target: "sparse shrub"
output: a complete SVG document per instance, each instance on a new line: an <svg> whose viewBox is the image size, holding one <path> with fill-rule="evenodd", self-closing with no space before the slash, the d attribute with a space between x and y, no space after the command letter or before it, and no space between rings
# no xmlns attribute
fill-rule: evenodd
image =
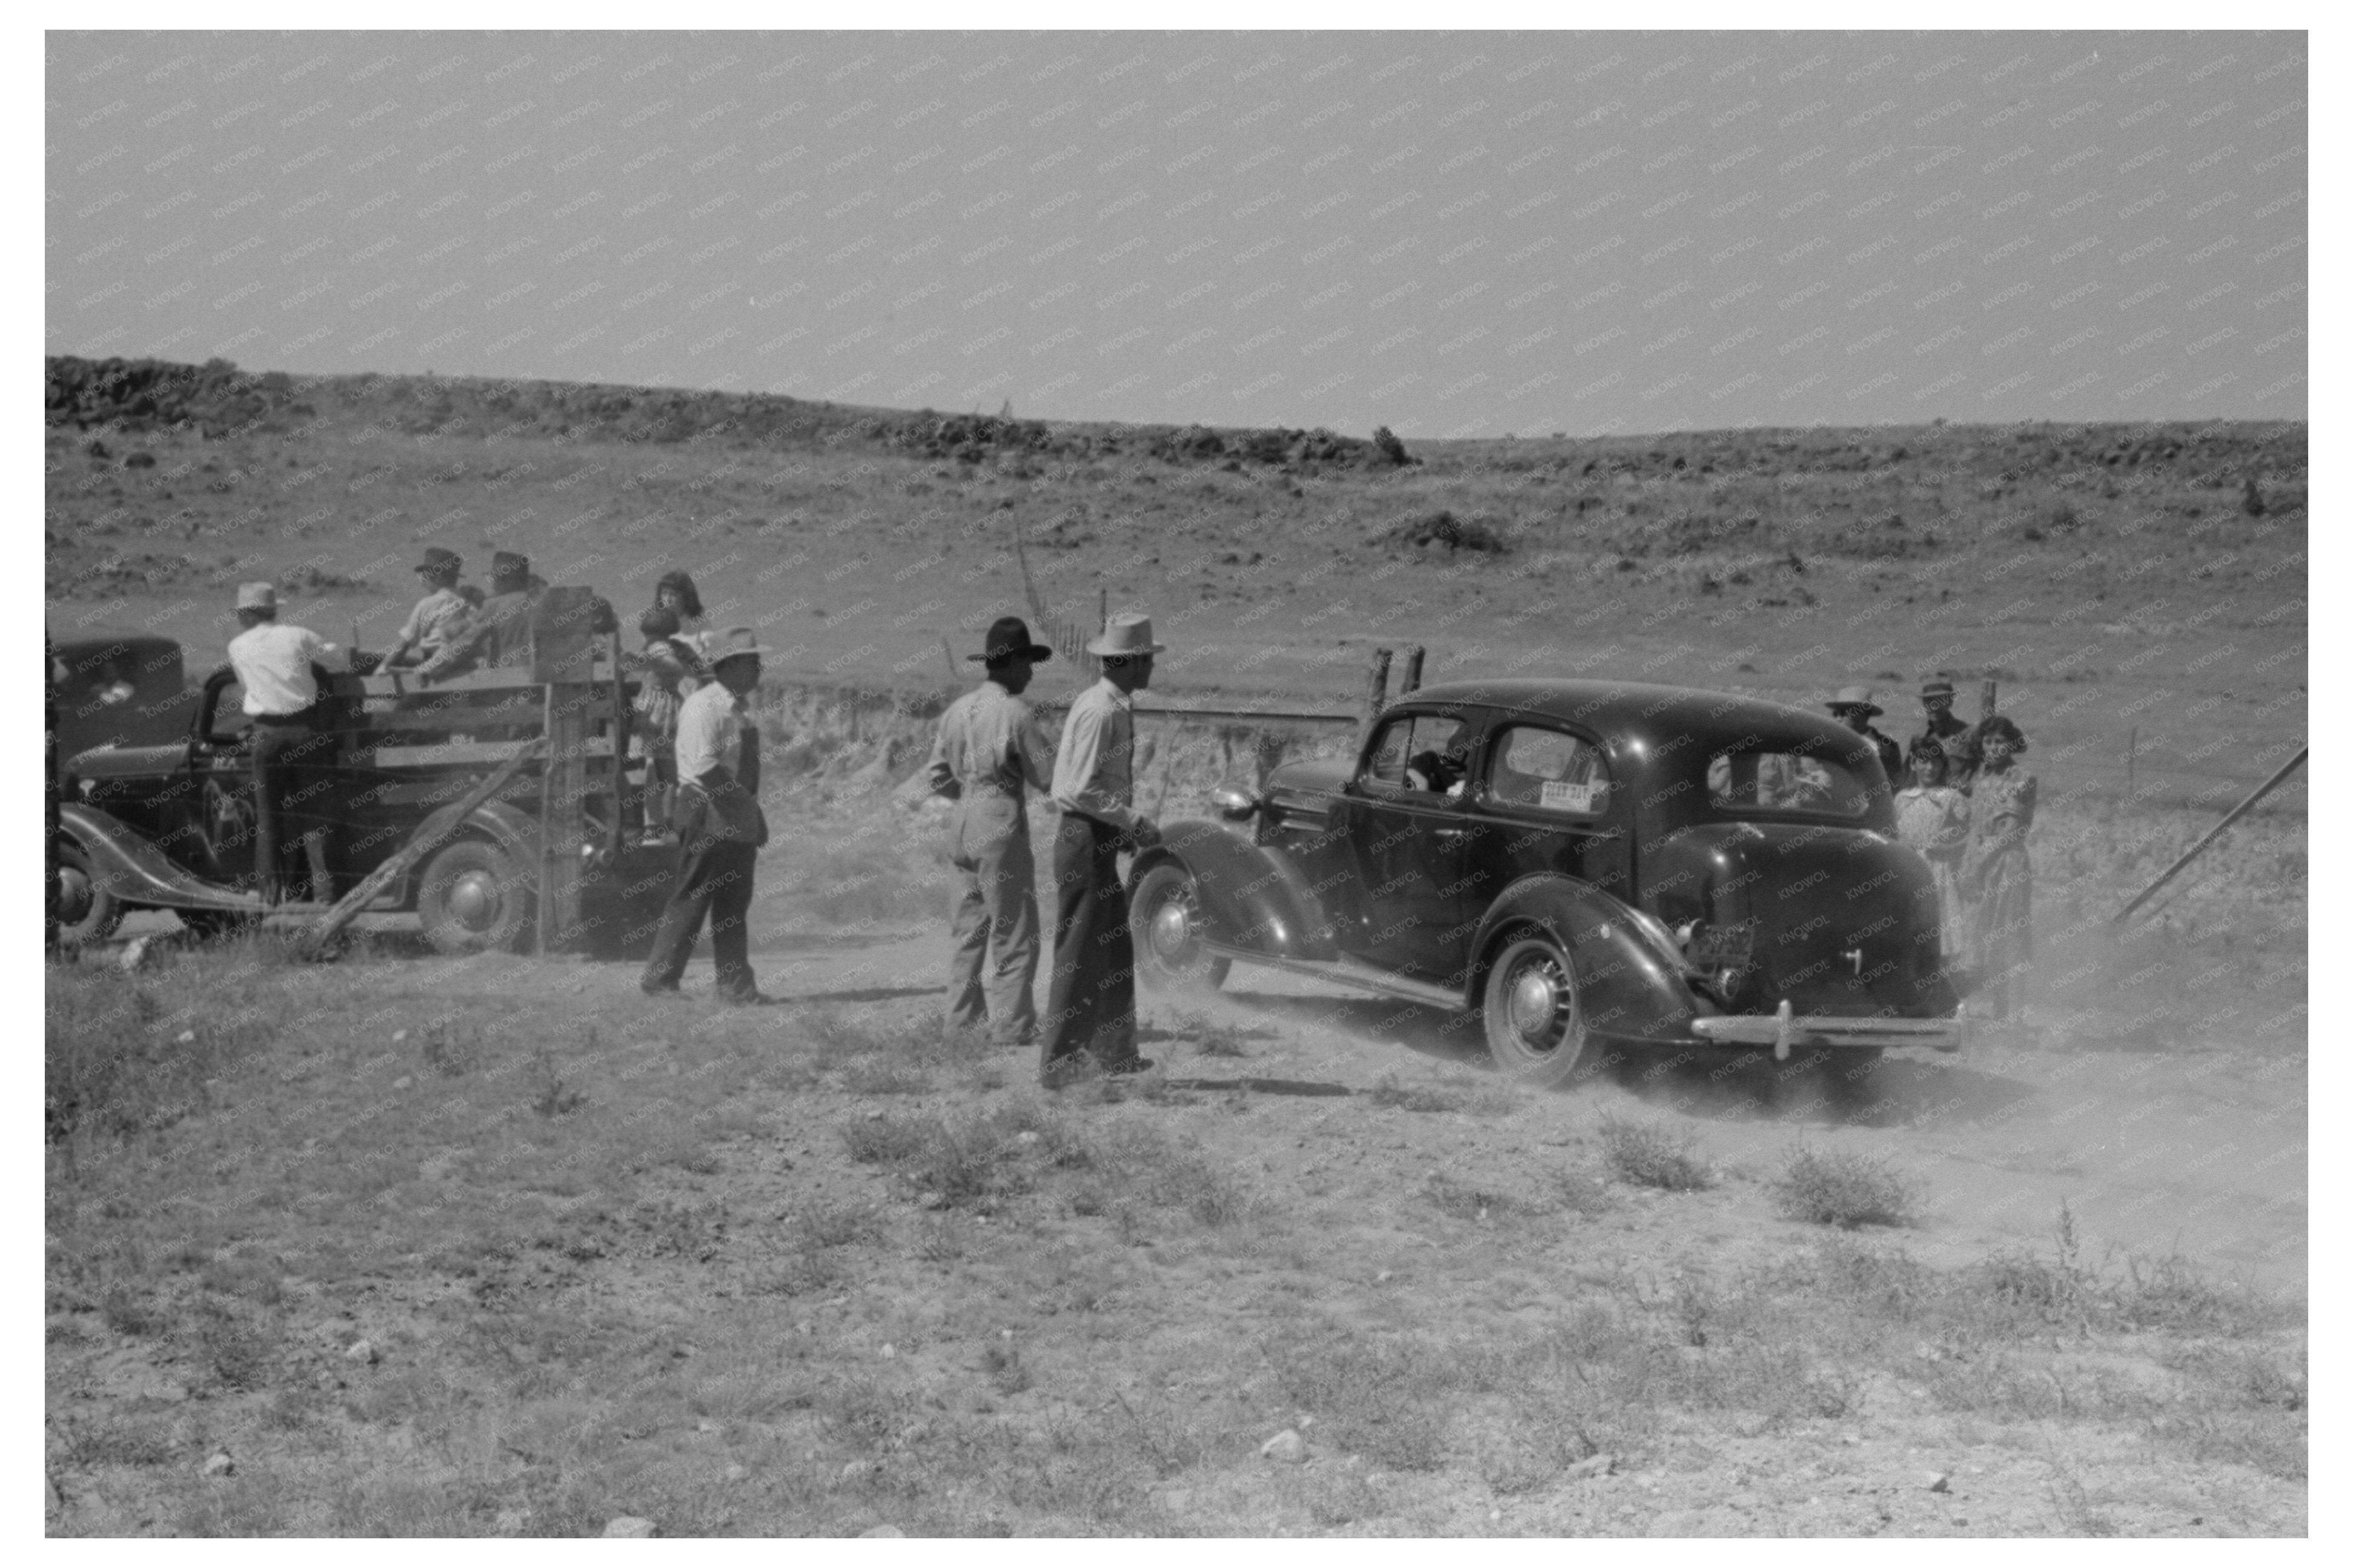
<svg viewBox="0 0 2353 1568"><path fill-rule="evenodd" d="M1424 1195L1443 1213L1453 1218L1476 1222L1509 1213L1525 1211L1527 1205L1504 1194L1488 1192L1436 1172L1425 1183Z"/></svg>
<svg viewBox="0 0 2353 1568"><path fill-rule="evenodd" d="M168 1319L142 1297L121 1286L108 1287L100 1299L100 1313L106 1324L116 1331L130 1337L146 1337L161 1333L168 1325Z"/></svg>
<svg viewBox="0 0 2353 1568"><path fill-rule="evenodd" d="M196 1339L205 1362L220 1383L230 1389L248 1390L260 1386L267 1379L274 1347L269 1336L257 1325L209 1302L202 1307L196 1328Z"/></svg>
<svg viewBox="0 0 2353 1568"><path fill-rule="evenodd" d="M1398 466L1409 465L1419 461L1411 457L1399 440L1388 426L1377 426L1370 438L1374 446L1389 463Z"/></svg>
<svg viewBox="0 0 2353 1568"><path fill-rule="evenodd" d="M1715 1176L1704 1162L1691 1154L1695 1141L1691 1132L1673 1132L1661 1125L1640 1123L1605 1115L1599 1128L1605 1158L1612 1172L1626 1182L1670 1191L1701 1191L1715 1185Z"/></svg>
<svg viewBox="0 0 2353 1568"><path fill-rule="evenodd" d="M1412 548L1443 546L1451 556L1464 550L1499 556L1508 553L1508 543L1496 530L1482 521L1458 519L1449 509L1398 524L1388 532L1386 541L1393 546Z"/></svg>
<svg viewBox="0 0 2353 1568"><path fill-rule="evenodd" d="M533 1051L529 1069L532 1082L539 1088L533 1101L533 1109L543 1118L554 1118L570 1115L586 1103L586 1096L566 1084L557 1068L552 1051L543 1045ZM590 1030L590 1044L594 1044L595 1030Z"/></svg>
<svg viewBox="0 0 2353 1568"><path fill-rule="evenodd" d="M1865 1224L1898 1226L1913 1223L1918 1196L1914 1183L1892 1171L1882 1158L1862 1152L1800 1148L1792 1153L1781 1175L1773 1182L1773 1191L1784 1213L1795 1219L1852 1229Z"/></svg>

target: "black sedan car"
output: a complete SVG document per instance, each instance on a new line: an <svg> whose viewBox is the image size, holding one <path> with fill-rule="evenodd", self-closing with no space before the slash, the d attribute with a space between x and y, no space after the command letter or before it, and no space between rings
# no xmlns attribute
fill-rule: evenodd
<svg viewBox="0 0 2353 1568"><path fill-rule="evenodd" d="M1128 889L1140 980L1148 987L1218 984L1236 960L1311 974L1365 990L1481 1014L1491 1054L1514 1075L1552 1084L1624 1051L1712 1047L1875 1054L1891 1045L1958 1050L1968 1025L1940 945L1938 897L1926 862L1896 840L1891 785L1870 742L1825 716L1747 696L1619 682L1518 679L1432 685L1384 710L1353 760L1299 761L1275 769L1260 793L1225 787L1215 797L1223 821L1174 821L1133 867Z"/></svg>

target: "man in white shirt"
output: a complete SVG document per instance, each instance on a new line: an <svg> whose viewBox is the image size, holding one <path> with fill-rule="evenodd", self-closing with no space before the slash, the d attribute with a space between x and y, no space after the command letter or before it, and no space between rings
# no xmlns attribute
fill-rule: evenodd
<svg viewBox="0 0 2353 1568"><path fill-rule="evenodd" d="M335 671L348 669L348 652L303 627L278 624L275 588L268 582L240 584L236 606L241 630L227 649L243 692L243 711L254 720L249 740L256 819L255 869L265 903L284 901L282 851L290 828L304 847L311 901L324 905L334 899L328 836L339 815L338 736L320 728L319 694L314 665Z"/></svg>
<svg viewBox="0 0 2353 1568"><path fill-rule="evenodd" d="M1144 850L1160 842L1155 825L1133 809L1133 692L1148 687L1155 655L1166 646L1153 641L1149 616L1121 613L1087 649L1100 660L1103 677L1074 699L1065 721L1052 782L1053 801L1062 814L1053 850L1058 907L1047 1016L1042 1037L1041 1081L1050 1088L1069 1082L1084 1053L1106 1074L1136 1073L1153 1065L1135 1053L1132 942L1116 857L1121 849Z"/></svg>
<svg viewBox="0 0 2353 1568"><path fill-rule="evenodd" d="M679 788L671 821L680 837L679 875L658 929L639 988L649 996L675 995L704 917L710 921L717 993L723 1001L741 1005L764 1002L748 961L748 918L758 848L767 841L766 823L756 800L760 775L759 733L744 699L757 686L765 648L749 627L704 633L702 652L713 679L689 696L680 708L675 747Z"/></svg>
<svg viewBox="0 0 2353 1568"><path fill-rule="evenodd" d="M1027 791L1050 792L1053 758L1022 694L1037 664L1053 657L1050 648L1034 642L1023 620L1008 615L990 626L983 653L966 656L986 664L987 679L943 713L927 774L934 791L957 802L949 851L961 885L952 919L955 946L950 963L946 1022L951 1031L987 1029L994 1017L997 1044L1026 1046L1036 1039L1036 1014L1031 992L1039 950L1035 873L1026 808Z"/></svg>

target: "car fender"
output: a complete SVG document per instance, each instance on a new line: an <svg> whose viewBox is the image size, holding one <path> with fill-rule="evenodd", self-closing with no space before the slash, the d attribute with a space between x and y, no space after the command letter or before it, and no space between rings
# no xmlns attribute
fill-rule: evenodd
<svg viewBox="0 0 2353 1568"><path fill-rule="evenodd" d="M1686 1041L1691 1020L1702 1010L1675 958L1659 950L1629 905L1593 885L1547 872L1525 877L1504 888L1484 915L1472 950L1478 956L1470 971L1464 1005L1478 1007L1488 965L1513 928L1534 926L1563 944L1576 974L1578 998L1588 1029L1630 1041Z"/></svg>
<svg viewBox="0 0 2353 1568"><path fill-rule="evenodd" d="M1157 864L1177 863L1192 876L1208 941L1235 952L1293 959L1328 959L1336 956L1318 902L1295 861L1280 851L1257 844L1219 824L1201 820L1180 820L1164 827L1159 845L1137 856L1130 873L1129 888Z"/></svg>
<svg viewBox="0 0 2353 1568"><path fill-rule="evenodd" d="M89 858L93 879L121 904L132 907L179 908L261 914L265 907L258 895L205 880L175 863L148 837L108 813L69 800L59 805L59 832Z"/></svg>

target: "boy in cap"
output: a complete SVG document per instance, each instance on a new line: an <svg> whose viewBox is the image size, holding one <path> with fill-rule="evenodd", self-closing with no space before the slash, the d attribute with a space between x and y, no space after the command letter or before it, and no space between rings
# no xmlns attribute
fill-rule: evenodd
<svg viewBox="0 0 2353 1568"><path fill-rule="evenodd" d="M1039 957L1039 921L1026 803L1028 791L1050 793L1054 761L1029 706L1021 698L1036 665L1053 657L1050 648L1034 642L1024 620L1008 615L990 626L983 652L966 658L985 663L987 679L944 712L928 764L932 790L957 803L949 848L961 885L951 922L955 943L950 963L946 1022L952 1031L986 1029L994 1017L997 1044L1027 1046L1036 1039L1036 1018L1031 991Z"/></svg>
<svg viewBox="0 0 2353 1568"><path fill-rule="evenodd" d="M243 710L253 721L249 745L256 818L255 864L263 900L274 906L285 898L280 853L289 823L300 821L311 900L324 905L334 899L327 835L336 815L332 806L338 736L318 729L319 690L312 665L342 671L350 665L345 651L306 628L278 624L275 588L266 581L240 584L235 606L241 631L227 645L228 657L243 690Z"/></svg>
<svg viewBox="0 0 2353 1568"><path fill-rule="evenodd" d="M1075 698L1066 718L1052 779L1052 799L1062 814L1053 850L1058 911L1040 1079L1050 1088L1070 1082L1084 1053L1106 1074L1144 1072L1152 1063L1135 1053L1132 943L1116 856L1122 849L1145 850L1160 842L1155 824L1133 809L1133 692L1148 687L1155 655L1166 646L1154 641L1148 615L1124 613L1112 617L1103 634L1086 647L1099 661L1103 677Z"/></svg>
<svg viewBox="0 0 2353 1568"><path fill-rule="evenodd" d="M767 825L757 803L760 772L759 733L744 699L759 683L762 655L770 652L748 626L704 633L702 651L713 679L689 696L680 710L674 752L680 781L672 821L681 841L678 879L662 915L640 986L648 995L675 994L705 916L710 918L717 993L723 1001L744 1006L764 1001L748 962L748 917L757 851L767 841Z"/></svg>
<svg viewBox="0 0 2353 1568"><path fill-rule="evenodd" d="M490 595L472 614L467 633L445 643L440 652L424 660L417 669L420 679L434 680L476 669L521 665L529 662L531 645L529 629L530 611L539 594L527 556L501 549L493 554Z"/></svg>
<svg viewBox="0 0 2353 1568"><path fill-rule="evenodd" d="M1826 705L1831 715L1848 728L1872 741L1892 789L1900 789L1905 780L1902 750L1894 740L1875 729L1869 721L1883 712L1873 702L1871 690L1859 684L1843 687Z"/></svg>
<svg viewBox="0 0 2353 1568"><path fill-rule="evenodd" d="M427 547L415 569L429 590L414 607L384 665L388 668L427 662L454 642L461 641L471 628L474 606L457 589L462 558L446 547Z"/></svg>

